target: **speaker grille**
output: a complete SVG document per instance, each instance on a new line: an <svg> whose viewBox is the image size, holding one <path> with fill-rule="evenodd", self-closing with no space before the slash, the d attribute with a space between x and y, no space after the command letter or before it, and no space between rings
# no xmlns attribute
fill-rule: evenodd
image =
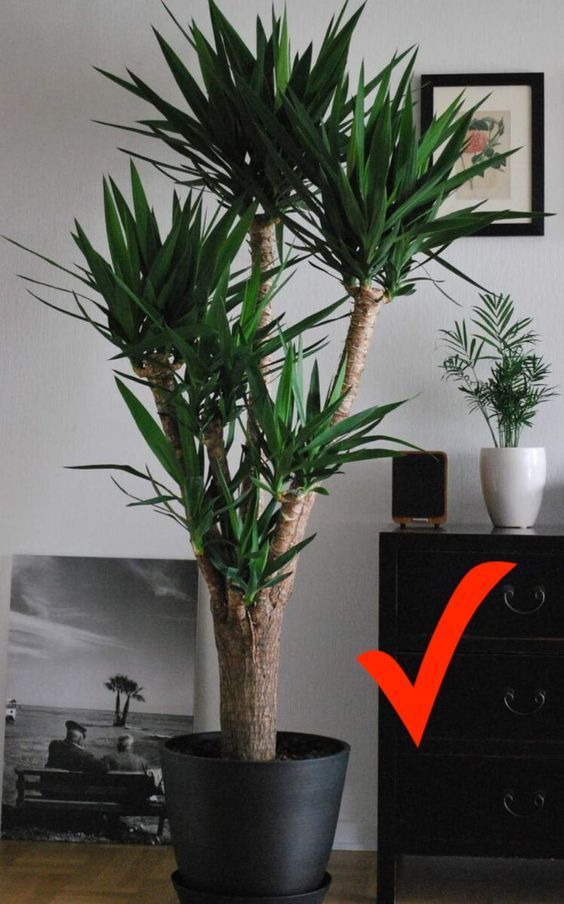
<svg viewBox="0 0 564 904"><path fill-rule="evenodd" d="M428 453L408 453L393 460L392 483L392 518L397 519L423 519L446 520L446 482L447 458L445 452L430 452Z"/></svg>

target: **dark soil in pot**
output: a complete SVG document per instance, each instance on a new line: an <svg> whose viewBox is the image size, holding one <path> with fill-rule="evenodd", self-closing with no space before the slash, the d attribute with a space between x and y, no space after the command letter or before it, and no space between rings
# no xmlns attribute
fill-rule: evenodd
<svg viewBox="0 0 564 904"><path fill-rule="evenodd" d="M219 758L219 733L207 733L170 739L161 750L168 813L182 887L211 895L232 897L280 898L315 892L326 884L326 869L334 838L350 747L339 740L312 735L282 732L278 737L279 758L271 762L244 762Z"/></svg>

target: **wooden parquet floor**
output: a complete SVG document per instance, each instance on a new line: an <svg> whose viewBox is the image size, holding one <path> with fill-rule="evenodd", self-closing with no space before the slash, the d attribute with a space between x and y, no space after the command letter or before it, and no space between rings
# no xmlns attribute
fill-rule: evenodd
<svg viewBox="0 0 564 904"><path fill-rule="evenodd" d="M0 904L140 904L178 904L169 879L174 866L172 849L137 846L114 846L0 841ZM462 858L409 858L402 868L397 904L564 904L564 861L489 860ZM333 877L333 883L325 904L374 904L376 887L376 857L372 852L333 852L329 868Z"/></svg>
<svg viewBox="0 0 564 904"><path fill-rule="evenodd" d="M179 904L169 879L175 866L172 849L140 846L110 846L98 845L16 842L2 841L0 845L0 904L134 904ZM331 893L326 899L327 904L373 904L375 893L375 855L371 853L335 852L332 857L330 868L333 878Z"/></svg>

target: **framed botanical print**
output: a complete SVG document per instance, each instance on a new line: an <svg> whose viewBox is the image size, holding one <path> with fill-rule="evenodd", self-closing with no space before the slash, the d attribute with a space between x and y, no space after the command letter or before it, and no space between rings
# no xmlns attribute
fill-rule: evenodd
<svg viewBox="0 0 564 904"><path fill-rule="evenodd" d="M439 116L460 93L464 90L464 109L478 105L469 127L467 145L457 164L458 169L466 168L487 158L514 148L519 150L504 160L496 162L482 174L465 183L446 200L441 210L444 214L481 202L484 210L544 211L544 73L513 73L505 74L424 74L421 78L421 114L422 128L426 128L435 116ZM477 235L544 235L544 218L523 217L499 222L482 229Z"/></svg>

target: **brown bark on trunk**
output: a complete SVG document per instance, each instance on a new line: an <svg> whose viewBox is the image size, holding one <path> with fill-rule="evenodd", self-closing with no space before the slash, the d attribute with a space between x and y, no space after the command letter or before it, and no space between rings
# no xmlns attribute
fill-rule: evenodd
<svg viewBox="0 0 564 904"><path fill-rule="evenodd" d="M155 400L156 407L163 430L173 449L178 459L182 459L182 449L179 431L176 419L169 409L169 397L176 387L174 372L178 365L174 365L161 358L145 359L142 365L133 367L135 374L140 378L148 381ZM199 550L194 549L198 565L210 591L222 592L224 584L223 578L213 565L207 556Z"/></svg>
<svg viewBox="0 0 564 904"><path fill-rule="evenodd" d="M282 503L279 514L276 534L271 547L270 555L271 561L275 559L303 540L309 517L315 501L315 493L311 492L307 494L293 495L288 494ZM289 566L285 567L284 571L293 572L295 565L295 559Z"/></svg>
<svg viewBox="0 0 564 904"><path fill-rule="evenodd" d="M222 574L215 569L207 555L198 551L195 551L197 565L204 579L212 598L220 599L225 591L225 582Z"/></svg>
<svg viewBox="0 0 564 904"><path fill-rule="evenodd" d="M257 214L252 221L249 231L249 240L251 256L253 267L259 266L262 274L266 273L274 268L274 231L275 223L267 218L264 214ZM272 318L272 309L269 301L264 307L260 321L261 327L269 324ZM260 300L271 290L272 280L268 278L262 280L259 292Z"/></svg>
<svg viewBox="0 0 564 904"><path fill-rule="evenodd" d="M346 361L342 402L335 415L333 421L337 423L344 419L350 412L357 393L378 314L384 301L383 294L367 286L362 286L350 291L354 298L354 306L343 351ZM310 515L315 502L316 494L312 492L306 495L296 492L288 494L281 506L276 534L271 549L271 559L275 559L304 539ZM298 561L298 557L283 569L289 573L288 578L271 589L269 596L271 611L276 617L277 623L281 624L285 607L292 593Z"/></svg>
<svg viewBox="0 0 564 904"><path fill-rule="evenodd" d="M138 377L146 380L151 384L151 388L155 401L157 410L164 432L179 459L182 455L180 438L176 420L169 410L169 397L176 387L174 375L175 366L162 359L154 358L144 360L142 366L134 366L134 371Z"/></svg>
<svg viewBox="0 0 564 904"><path fill-rule="evenodd" d="M385 300L384 293L369 286L364 285L347 290L355 300L341 360L346 359L345 374L343 386L343 401L334 416L334 423L338 423L349 415L356 397L378 315Z"/></svg>
<svg viewBox="0 0 564 904"><path fill-rule="evenodd" d="M220 676L220 711L222 746L222 756L226 758L260 761L272 760L276 755L277 701L282 608L272 608L266 598L261 604L246 608L239 593L229 592L226 606L224 597L212 598L212 610Z"/></svg>
<svg viewBox="0 0 564 904"><path fill-rule="evenodd" d="M333 418L333 423L338 423L348 416L356 397L378 315L386 299L383 293L367 285L348 289L354 300L354 304L341 359L346 359L342 401ZM271 550L271 559L277 558L303 539L315 500L317 494L299 495L289 493L282 503L277 531ZM293 560L288 569L291 577L287 579L293 583L297 560Z"/></svg>
<svg viewBox="0 0 564 904"><path fill-rule="evenodd" d="M253 219L249 231L249 242L253 269L259 266L262 275L273 269L275 260L274 253L274 241L275 221L270 220L263 214L257 214ZM269 301L262 310L259 323L259 329L266 327L272 321L272 306ZM260 363L260 370L267 387L273 378L269 373L270 363L270 356L265 356ZM250 397L248 409L248 429L251 436L256 438L257 433L252 410L253 401ZM260 302L268 293L272 285L272 280L263 276L258 293ZM244 483L242 489L243 495L251 488L251 482L248 478ZM260 492L259 503L259 511L263 510L263 494Z"/></svg>
<svg viewBox="0 0 564 904"><path fill-rule="evenodd" d="M225 582L211 572L203 557L198 563L209 587L220 676L220 717L223 758L265 761L274 759L276 751L277 705L281 617L282 609L274 611L269 603L267 594L253 606L246 607L240 593L226 587ZM274 268L274 223L264 215L256 215L248 232L253 267L259 267L262 275ZM214 422L207 431L205 440L212 469L216 474L219 468L228 480L227 466L221 425ZM267 326L272 320L271 304L267 302L261 313L259 328ZM259 301L271 290L271 279L263 277L259 290ZM269 358L264 358L260 364L265 382L269 382ZM249 430L253 434L252 398L249 403ZM249 489L250 483L242 489Z"/></svg>
<svg viewBox="0 0 564 904"><path fill-rule="evenodd" d="M229 483L230 477L226 451L224 441L224 432L221 420L216 418L208 426L205 431L204 439L212 472L216 481L217 481L220 471L226 482Z"/></svg>

